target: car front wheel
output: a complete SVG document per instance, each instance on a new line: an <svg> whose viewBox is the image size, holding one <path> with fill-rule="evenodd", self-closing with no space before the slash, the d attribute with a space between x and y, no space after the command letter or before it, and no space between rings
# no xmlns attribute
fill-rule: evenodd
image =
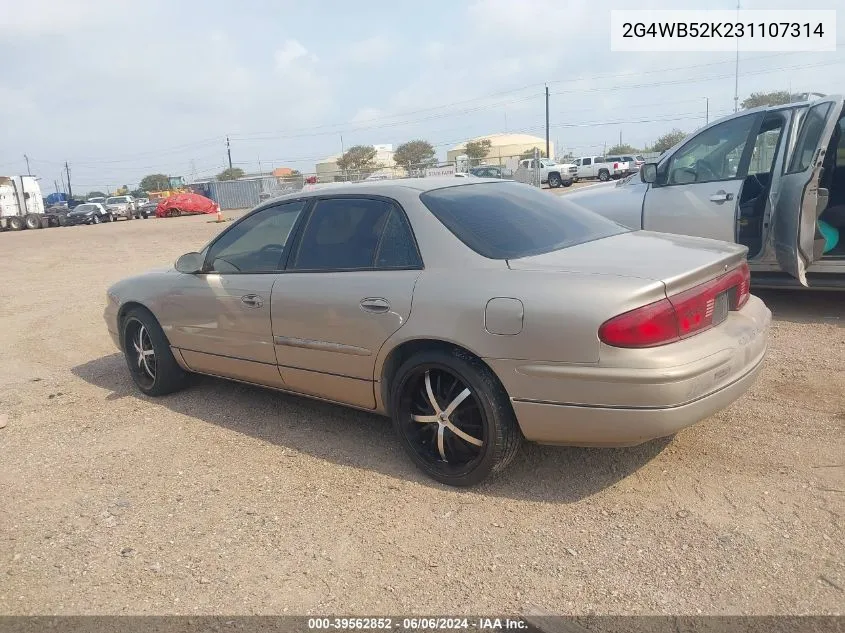
<svg viewBox="0 0 845 633"><path fill-rule="evenodd" d="M162 396L184 388L188 376L176 362L167 339L155 318L150 312L142 308L132 308L122 321L122 339L125 358L134 382L143 393L149 396Z"/></svg>
<svg viewBox="0 0 845 633"><path fill-rule="evenodd" d="M550 174L548 178L548 183L550 188L556 188L560 187L561 183L561 177L557 174Z"/></svg>
<svg viewBox="0 0 845 633"><path fill-rule="evenodd" d="M390 403L393 423L405 451L420 469L435 480L451 486L472 486L508 465L517 453L522 436L506 392L490 369L479 360L459 349L426 351L413 356L400 367L393 381Z"/></svg>

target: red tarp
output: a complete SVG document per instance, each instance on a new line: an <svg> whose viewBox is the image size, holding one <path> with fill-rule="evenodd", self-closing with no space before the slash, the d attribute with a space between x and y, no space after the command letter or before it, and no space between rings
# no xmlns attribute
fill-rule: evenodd
<svg viewBox="0 0 845 633"><path fill-rule="evenodd" d="M215 202L201 195L193 193L182 193L172 195L163 199L158 205L156 209L156 217L167 217L175 215L198 214L213 214L217 213L218 208Z"/></svg>

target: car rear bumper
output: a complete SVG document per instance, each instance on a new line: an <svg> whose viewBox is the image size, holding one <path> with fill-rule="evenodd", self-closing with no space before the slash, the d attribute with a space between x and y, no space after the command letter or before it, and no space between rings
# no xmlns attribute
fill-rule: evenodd
<svg viewBox="0 0 845 633"><path fill-rule="evenodd" d="M600 345L600 362L583 364L505 359L485 359L501 380L510 397L523 433L527 439L544 443L606 446L635 444L666 435L693 424L730 404L752 384L766 354L771 312L759 298L752 296L739 312L732 312L721 326L675 343L647 349L626 349Z"/></svg>
<svg viewBox="0 0 845 633"><path fill-rule="evenodd" d="M589 406L522 401L514 400L512 404L524 436L531 441L546 444L604 447L632 446L657 438L671 435L704 419L727 407L745 393L756 380L762 368L763 356L744 376L717 391L679 406L656 408L593 407Z"/></svg>

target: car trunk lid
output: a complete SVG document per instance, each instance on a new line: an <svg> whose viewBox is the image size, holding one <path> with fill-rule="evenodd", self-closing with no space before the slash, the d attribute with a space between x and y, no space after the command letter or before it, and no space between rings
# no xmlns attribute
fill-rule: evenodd
<svg viewBox="0 0 845 633"><path fill-rule="evenodd" d="M643 231L633 231L534 256L508 260L508 267L514 270L553 270L636 278L663 282L667 295L679 293L715 278L740 265L745 259L748 250L744 246L703 238ZM596 249L599 241L604 248Z"/></svg>

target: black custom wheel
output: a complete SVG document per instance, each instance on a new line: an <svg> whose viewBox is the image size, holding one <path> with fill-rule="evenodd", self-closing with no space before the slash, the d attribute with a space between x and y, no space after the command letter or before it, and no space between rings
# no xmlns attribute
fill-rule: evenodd
<svg viewBox="0 0 845 633"><path fill-rule="evenodd" d="M156 320L147 310L137 308L130 311L122 321L122 336L124 353L132 378L140 390L147 395L154 396L164 395L183 388L186 382L186 374L177 363L171 351L168 341Z"/></svg>
<svg viewBox="0 0 845 633"><path fill-rule="evenodd" d="M608 170L603 169L598 172L598 177L600 181L607 181L610 179L610 175Z"/></svg>
<svg viewBox="0 0 845 633"><path fill-rule="evenodd" d="M98 214L95 213L92 218L92 223L94 224L98 224L102 221L101 220Z"/></svg>
<svg viewBox="0 0 845 633"><path fill-rule="evenodd" d="M557 188L561 186L561 178L557 173L553 173L548 176L548 183L550 188Z"/></svg>
<svg viewBox="0 0 845 633"><path fill-rule="evenodd" d="M406 451L419 468L438 481L452 486L468 486L476 484L507 465L515 456L521 440L521 433L504 389L486 365L456 348L452 351L434 350L416 355L401 366L393 382L391 401L393 423Z"/></svg>

